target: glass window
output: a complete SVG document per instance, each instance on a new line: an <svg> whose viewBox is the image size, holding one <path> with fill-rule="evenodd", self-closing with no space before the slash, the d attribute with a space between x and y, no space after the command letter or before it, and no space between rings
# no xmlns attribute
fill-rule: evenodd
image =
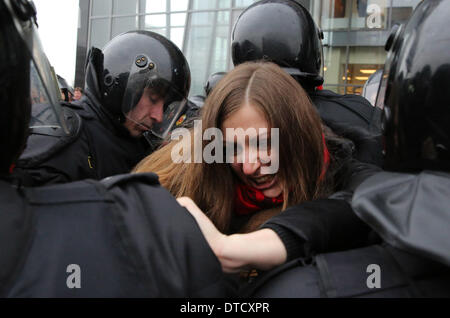
<svg viewBox="0 0 450 318"><path fill-rule="evenodd" d="M92 16L110 16L111 14L112 3L111 0L94 0L96 1L92 1Z"/></svg>
<svg viewBox="0 0 450 318"><path fill-rule="evenodd" d="M206 1L202 0L192 0L193 4L192 5L192 9L195 10L200 10L215 9L217 4L217 0L210 0Z"/></svg>
<svg viewBox="0 0 450 318"><path fill-rule="evenodd" d="M350 12L352 7L352 2L349 0L323 0L322 4L321 21L322 25L321 26L323 30L344 30L348 29Z"/></svg>
<svg viewBox="0 0 450 318"><path fill-rule="evenodd" d="M218 20L217 22L222 25L226 24L228 26L230 18L230 13L227 11L219 11L218 14Z"/></svg>
<svg viewBox="0 0 450 318"><path fill-rule="evenodd" d="M94 46L101 49L110 39L110 21L109 17L104 19L92 19L91 21L90 40L90 46Z"/></svg>
<svg viewBox="0 0 450 318"><path fill-rule="evenodd" d="M170 15L170 22L171 26L182 26L184 27L186 23L186 18L187 14L185 13L176 13Z"/></svg>
<svg viewBox="0 0 450 318"><path fill-rule="evenodd" d="M144 13L155 13L166 12L167 10L167 5L166 0L141 0L141 10L144 10Z"/></svg>
<svg viewBox="0 0 450 318"><path fill-rule="evenodd" d="M188 0L171 0L170 6L171 11L186 11L188 8Z"/></svg>
<svg viewBox="0 0 450 318"><path fill-rule="evenodd" d="M355 93L361 94L363 86L372 74L378 70L383 68L387 53L385 51L383 47L351 47L349 51L349 60L347 78L347 84L353 85Z"/></svg>
<svg viewBox="0 0 450 318"><path fill-rule="evenodd" d="M113 14L116 15L127 15L134 14L138 13L138 0L129 0L125 1L121 0L114 0L113 10Z"/></svg>
<svg viewBox="0 0 450 318"><path fill-rule="evenodd" d="M233 1L229 0L219 0L219 3L218 8L230 8L232 4L231 2Z"/></svg>
<svg viewBox="0 0 450 318"><path fill-rule="evenodd" d="M134 17L117 17L112 19L112 33L111 38L115 37L117 35L127 31L136 30L137 28L137 24L138 20L137 16L132 16Z"/></svg>
<svg viewBox="0 0 450 318"><path fill-rule="evenodd" d="M211 27L211 24L212 26L214 20L215 14L214 12L200 12L196 13L192 13L191 16L191 27L202 26L206 26Z"/></svg>
<svg viewBox="0 0 450 318"><path fill-rule="evenodd" d="M391 26L395 23L404 23L409 19L412 14L412 13L415 8L422 0L392 0L392 8L391 19L392 21Z"/></svg>
<svg viewBox="0 0 450 318"><path fill-rule="evenodd" d="M227 67L227 60L228 52L230 49L229 38L229 29L228 25L226 26L217 26L214 42L214 48L212 53L211 66L207 75L209 77L210 74L221 71L226 71Z"/></svg>
<svg viewBox="0 0 450 318"><path fill-rule="evenodd" d="M389 10L388 6L390 1L386 0L353 0L352 12L351 17L351 29L386 29L388 26L388 14Z"/></svg>
<svg viewBox="0 0 450 318"><path fill-rule="evenodd" d="M258 0L235 0L235 6L237 7L241 7L245 8L252 4L253 3L257 1Z"/></svg>
<svg viewBox="0 0 450 318"><path fill-rule="evenodd" d="M160 14L156 15L149 15L145 16L145 27L146 29L158 27L166 27L167 25L167 15L165 14Z"/></svg>
<svg viewBox="0 0 450 318"><path fill-rule="evenodd" d="M170 39L173 43L177 45L180 50L184 49L183 48L183 43L185 27L177 27L175 28L171 28L170 31Z"/></svg>
<svg viewBox="0 0 450 318"><path fill-rule="evenodd" d="M346 47L324 47L324 85L341 85L345 84L345 79L346 51Z"/></svg>
<svg viewBox="0 0 450 318"><path fill-rule="evenodd" d="M230 27L229 23L230 19L230 11L220 11L218 12L205 12L191 13L189 18L191 19L191 26L188 32L185 47L185 54L191 68L192 80L190 95L204 94L203 89L204 84L210 74L219 71L226 71L228 65L230 46Z"/></svg>

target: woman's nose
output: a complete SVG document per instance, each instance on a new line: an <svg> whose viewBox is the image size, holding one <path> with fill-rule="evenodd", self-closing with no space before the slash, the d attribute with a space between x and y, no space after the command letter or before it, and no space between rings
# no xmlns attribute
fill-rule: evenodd
<svg viewBox="0 0 450 318"><path fill-rule="evenodd" d="M242 169L243 173L247 175L251 175L255 173L261 166L261 164L259 160L257 150L252 150L248 148L246 150L245 159L242 165Z"/></svg>

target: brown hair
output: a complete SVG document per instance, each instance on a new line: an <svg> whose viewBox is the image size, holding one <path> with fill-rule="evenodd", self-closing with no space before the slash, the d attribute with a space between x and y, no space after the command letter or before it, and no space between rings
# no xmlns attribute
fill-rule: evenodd
<svg viewBox="0 0 450 318"><path fill-rule="evenodd" d="M223 78L206 100L202 110L202 133L209 128L221 128L223 121L245 104L250 104L263 112L270 127L279 129L279 170L277 175L283 187L284 204L283 209L289 206L321 197L327 192L327 187L321 175L324 168L324 150L321 120L305 91L294 79L275 64L264 62L247 62L236 67ZM145 160L148 169L160 174L162 185L168 187L175 196L190 196L222 232L227 230L234 211L234 193L236 178L228 164L212 163L198 163L179 165L172 163L170 158L171 146L166 149L162 148ZM159 164L163 158L168 159L164 166ZM204 148L209 141L203 141ZM150 171L142 170L142 166L136 171Z"/></svg>

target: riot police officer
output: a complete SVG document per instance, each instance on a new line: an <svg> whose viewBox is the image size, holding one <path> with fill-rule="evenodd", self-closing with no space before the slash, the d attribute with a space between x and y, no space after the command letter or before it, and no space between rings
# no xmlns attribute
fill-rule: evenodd
<svg viewBox="0 0 450 318"><path fill-rule="evenodd" d="M226 72L213 72L208 78L204 86L204 96L200 95L196 95L191 97L190 100L191 101L199 107L203 106L206 99L209 95L212 90L217 84L226 74Z"/></svg>
<svg viewBox="0 0 450 318"><path fill-rule="evenodd" d="M14 163L24 148L29 130L35 133L61 135L69 133L71 122L66 122L58 100L58 91L47 60L40 47L35 28L36 10L28 0L0 0L0 105L2 112L0 119L0 144L2 149L0 160L0 296L9 297L224 297L224 292L220 266L191 216L177 204L174 198L159 186L157 176L150 174L124 175L108 178L101 182L91 180L45 187L25 188L16 184L10 173Z"/></svg>
<svg viewBox="0 0 450 318"><path fill-rule="evenodd" d="M381 165L382 161L380 110L374 107L363 97L356 95L339 95L331 91L318 89L323 83L322 68L322 44L323 34L314 22L310 14L304 7L294 0L266 0L256 2L245 9L237 19L232 32L232 57L234 65L249 61L265 59L276 63L296 79L305 89L318 110L324 123L331 128L334 132L352 140L356 147L356 158L364 162Z"/></svg>
<svg viewBox="0 0 450 318"><path fill-rule="evenodd" d="M188 64L181 51L169 40L158 34L147 31L132 31L120 35L111 40L102 50L93 47L88 54L86 72L85 97L70 104L65 104L63 110L66 120L70 122L68 135L57 135L53 132L49 133L32 133L28 141L28 146L18 162L16 172L22 174L25 184L34 186L46 184L67 182L89 178L100 179L117 174L129 172L137 163L154 149L167 135L181 116L186 114L191 117L196 114L198 108L187 101L190 84L190 72Z"/></svg>
<svg viewBox="0 0 450 318"><path fill-rule="evenodd" d="M386 171L376 174L361 184L355 192L352 205L357 215L383 239L384 243L341 252L317 255L313 260L298 259L271 273L251 287L251 296L272 297L450 297L450 245L448 239L450 223L449 203L450 191L450 93L447 88L450 83L450 34L441 31L448 25L447 17L450 13L450 2L443 0L429 0L418 5L408 23L393 32L387 42L388 54L376 103L384 106L386 130Z"/></svg>

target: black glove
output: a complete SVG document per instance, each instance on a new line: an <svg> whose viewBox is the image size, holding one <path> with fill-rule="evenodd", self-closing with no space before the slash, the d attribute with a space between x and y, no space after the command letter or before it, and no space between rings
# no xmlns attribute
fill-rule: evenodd
<svg viewBox="0 0 450 318"><path fill-rule="evenodd" d="M352 141L355 146L355 158L362 162L376 165L381 167L383 163L383 148L381 132L371 132L359 126L354 126L339 122L327 122L326 125L336 134Z"/></svg>

